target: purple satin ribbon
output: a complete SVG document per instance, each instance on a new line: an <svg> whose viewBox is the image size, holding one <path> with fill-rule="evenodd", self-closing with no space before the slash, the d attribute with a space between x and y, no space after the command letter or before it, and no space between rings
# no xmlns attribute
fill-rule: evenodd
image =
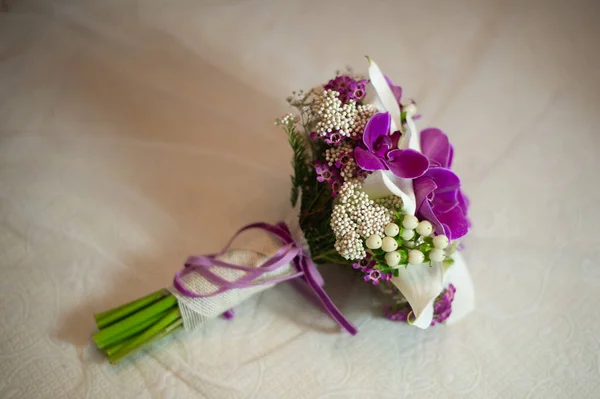
<svg viewBox="0 0 600 399"><path fill-rule="evenodd" d="M261 285L268 285L299 278L305 281L308 286L324 308L337 323L352 335L357 333L356 327L350 323L336 306L323 289L324 281L311 259L294 240L288 228L285 223L281 222L276 225L272 225L265 223L253 223L242 228L233 236L222 250L217 254L189 257L185 264L185 267L175 274L173 285L182 295L193 298L204 298L220 294L232 289L252 288ZM265 230L280 239L284 245L271 257L259 267L249 267L234 265L215 258L227 252L235 239L243 232L255 228ZM219 288L208 294L199 294L188 289L182 282L182 278L192 272L196 272ZM261 282L254 281L265 273L273 271L291 262L295 267L297 272L291 275ZM209 269L213 267L220 267L244 271L245 273L242 277L234 281L229 281L216 275ZM233 311L229 310L223 315L227 318L233 317Z"/></svg>

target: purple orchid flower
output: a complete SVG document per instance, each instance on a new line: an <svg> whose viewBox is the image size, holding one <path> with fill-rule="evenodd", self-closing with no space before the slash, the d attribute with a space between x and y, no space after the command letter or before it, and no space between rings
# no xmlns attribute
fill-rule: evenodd
<svg viewBox="0 0 600 399"><path fill-rule="evenodd" d="M423 175L427 170L429 166L429 162L426 156L416 150L410 149L398 149L398 143L401 136L401 132L397 131L390 134L391 117L388 112L376 113L368 122L365 128L363 138L363 142L366 148L358 147L355 150L355 158L358 165L363 169L368 171L383 170L389 170L397 177L409 179L413 179Z"/></svg>
<svg viewBox="0 0 600 399"><path fill-rule="evenodd" d="M450 144L447 136L438 129L429 128L421 132L421 147L424 155L428 157L431 166L427 172L413 181L416 203L417 217L428 220L432 223L437 234L445 234L452 240L466 235L471 225L467 215L469 202L460 189L460 178L450 170L453 157L453 148Z"/></svg>

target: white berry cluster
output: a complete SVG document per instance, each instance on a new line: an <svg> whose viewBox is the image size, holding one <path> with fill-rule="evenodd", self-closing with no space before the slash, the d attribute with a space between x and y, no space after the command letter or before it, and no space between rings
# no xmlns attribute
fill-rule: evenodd
<svg viewBox="0 0 600 399"><path fill-rule="evenodd" d="M332 167L338 162L340 162L340 176L346 181L356 178L355 174L358 167L353 155L353 146L347 143L343 143L337 147L331 147L325 151L325 158L328 165Z"/></svg>
<svg viewBox="0 0 600 399"><path fill-rule="evenodd" d="M401 227L395 223L390 223L386 225L384 229L385 237L382 239L380 234L374 234L367 238L366 245L369 249L374 250L380 249L384 251L385 264L394 269L398 268L402 264L418 265L426 262L443 262L447 256L447 249L449 246L449 240L447 236L443 235L437 235L433 238L429 238L433 233L433 226L428 220L423 220L419 221L417 217L413 215L404 215L401 222ZM396 250L401 246L400 250Z"/></svg>
<svg viewBox="0 0 600 399"><path fill-rule="evenodd" d="M298 117L290 113L289 113L287 114L286 114L280 118L275 120L275 125L278 125L287 126L294 123L298 122Z"/></svg>
<svg viewBox="0 0 600 399"><path fill-rule="evenodd" d="M315 128L316 133L323 137L330 133L337 131L341 136L350 137L356 137L363 133L365 127L368 121L377 111L373 105L358 105L353 101L343 104L339 98L339 93L332 90L324 90L320 92L313 90L314 100L312 108L319 120Z"/></svg>
<svg viewBox="0 0 600 399"><path fill-rule="evenodd" d="M351 101L346 104L342 104L342 102L339 98L339 93L332 90L324 90L321 94L316 96L313 105L313 110L319 119L315 129L316 133L323 136L334 131L338 131L340 135L348 137L352 136L356 136L356 132L353 132L354 122L357 113L356 104Z"/></svg>
<svg viewBox="0 0 600 399"><path fill-rule="evenodd" d="M359 133L363 133L367 123L372 116L378 112L374 105L370 104L364 105L357 105L357 115L355 119L353 132L354 131Z"/></svg>
<svg viewBox="0 0 600 399"><path fill-rule="evenodd" d="M331 219L331 227L336 237L335 249L346 259L353 260L363 259L366 255L363 243L364 239L373 235L384 235L384 227L391 222L392 218L391 213L387 208L377 204L368 197L366 193L360 191L361 183L355 180L350 180L345 182L340 190L337 204L334 206Z"/></svg>
<svg viewBox="0 0 600 399"><path fill-rule="evenodd" d="M389 196L377 199L374 200L376 204L380 205L388 209L395 211L399 211L402 209L403 205L402 199L400 197L392 195L393 196Z"/></svg>

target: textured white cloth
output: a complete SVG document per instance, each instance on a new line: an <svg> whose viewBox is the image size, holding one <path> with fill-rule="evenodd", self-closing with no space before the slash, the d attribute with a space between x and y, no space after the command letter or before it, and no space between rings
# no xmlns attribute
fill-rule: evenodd
<svg viewBox="0 0 600 399"><path fill-rule="evenodd" d="M12 12L0 16L0 399L184 399L188 398L409 399L596 398L600 388L600 265L600 186L599 182L600 70L598 2L593 0L470 1L319 1L7 0ZM130 362L112 368L94 348L88 336L95 330L92 314L167 286L188 255L215 252L240 226L253 221L278 221L288 209L291 152L283 133L271 124L273 118L288 111L284 98L291 92L325 80L346 63L365 70L367 53L419 106L418 127L442 127L456 148L454 166L472 203L470 215L474 226L463 251L477 291L477 309L457 324L423 330L384 320L374 290L337 268L321 267L328 294L360 331L351 337L288 284L280 284L242 303L231 321L218 318L199 331L178 333Z"/></svg>

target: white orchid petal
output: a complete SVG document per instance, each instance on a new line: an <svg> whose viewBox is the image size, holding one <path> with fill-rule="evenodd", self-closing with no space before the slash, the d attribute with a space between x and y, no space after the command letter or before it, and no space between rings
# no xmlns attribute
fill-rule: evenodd
<svg viewBox="0 0 600 399"><path fill-rule="evenodd" d="M416 201L413 187L413 183L411 179L404 179L396 176L390 171L385 171L383 174L383 181L390 191L401 198L403 202L403 213L407 214L414 215L416 211Z"/></svg>
<svg viewBox="0 0 600 399"><path fill-rule="evenodd" d="M409 148L421 152L420 141L420 135L412 118L412 116L407 114L406 117L406 122L408 129L406 129L402 138L398 144L398 148L402 149Z"/></svg>
<svg viewBox="0 0 600 399"><path fill-rule="evenodd" d="M391 115L392 123L391 131L401 130L402 125L401 120L400 108L396 98L393 93L384 75L374 61L367 57L369 61L369 68L368 70L370 81L374 88L381 103L387 112Z"/></svg>
<svg viewBox="0 0 600 399"><path fill-rule="evenodd" d="M433 305L436 298L441 292L443 288L443 268L441 263L436 262L429 266L428 264L414 265L408 265L406 268L402 267L399 270L399 276L391 279L392 283L398 288L407 300L412 309L415 320L412 324L420 328L424 329L430 326L433 316Z"/></svg>
<svg viewBox="0 0 600 399"><path fill-rule="evenodd" d="M363 190L372 198L378 198L390 195L394 195L400 197L404 203L403 212L407 214L414 215L416 211L416 202L412 180L410 179L403 179L395 176L389 171L376 171L367 177L364 183ZM391 131L401 130L402 126L400 108L396 98L391 89L384 75L374 61L367 57L369 61L369 75L370 81L365 99L365 103L374 105L378 111L390 113L392 121L391 126ZM398 144L399 149L411 148L421 153L419 133L412 119L413 114L407 115L407 128Z"/></svg>
<svg viewBox="0 0 600 399"><path fill-rule="evenodd" d="M434 305L435 297L427 305L416 320L410 322L410 326L411 325L418 327L422 329L426 329L431 326L431 323L433 319L434 313ZM411 319L413 316L411 314Z"/></svg>
<svg viewBox="0 0 600 399"><path fill-rule="evenodd" d="M458 321L474 310L475 304L475 296L473 284L467 267L460 253L456 252L453 256L454 262L446 271L444 274L444 285L453 284L456 289L456 291L452 305L452 313L446 321L447 324L452 324Z"/></svg>
<svg viewBox="0 0 600 399"><path fill-rule="evenodd" d="M387 112L384 106L380 100L373 85L370 83L368 83L366 88L366 92L365 97L363 100L363 104L373 105L377 110L379 112Z"/></svg>
<svg viewBox="0 0 600 399"><path fill-rule="evenodd" d="M403 202L403 212L407 214L414 215L416 211L416 202L413 187L412 180L408 179L404 179L394 176L390 171L378 170L369 175L364 181L362 189L370 198L375 199L393 195L400 197Z"/></svg>

